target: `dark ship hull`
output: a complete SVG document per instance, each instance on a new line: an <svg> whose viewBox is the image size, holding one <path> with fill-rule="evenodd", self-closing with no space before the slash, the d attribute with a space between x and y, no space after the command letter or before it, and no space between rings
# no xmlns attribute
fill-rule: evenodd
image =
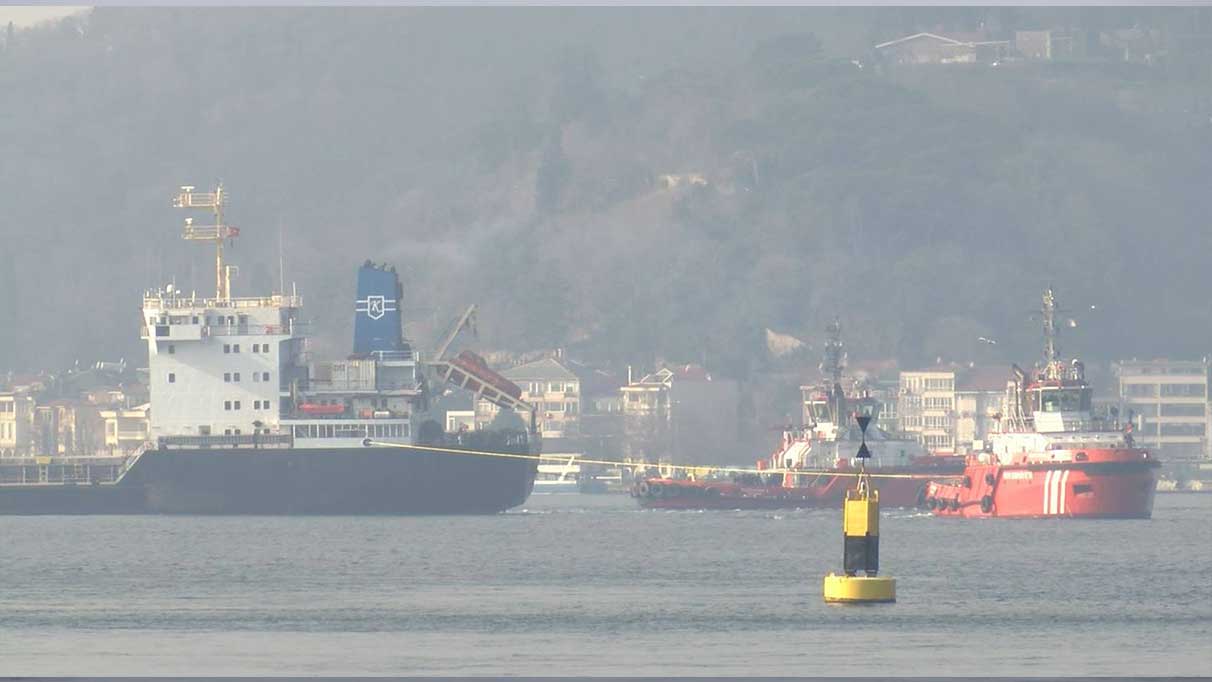
<svg viewBox="0 0 1212 682"><path fill-rule="evenodd" d="M0 486L0 514L262 514L266 515L493 514L521 505L531 493L537 468L537 457L507 457L434 451L410 447L375 447L355 448L241 448L162 449L146 451L117 481L91 484L13 484ZM537 456L538 444L520 435L481 433L434 445L445 448Z"/></svg>
<svg viewBox="0 0 1212 682"><path fill-rule="evenodd" d="M144 512L146 507L141 489L120 483L86 483L10 484L0 487L0 515L71 515L94 514L132 514Z"/></svg>

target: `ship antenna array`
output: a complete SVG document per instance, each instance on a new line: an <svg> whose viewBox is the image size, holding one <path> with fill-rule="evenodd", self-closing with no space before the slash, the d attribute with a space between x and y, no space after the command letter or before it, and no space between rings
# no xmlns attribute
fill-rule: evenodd
<svg viewBox="0 0 1212 682"><path fill-rule="evenodd" d="M1051 379L1059 379L1058 368L1057 330L1055 317L1056 313L1056 303L1052 289L1048 287L1043 294L1042 318L1045 343L1045 376Z"/></svg>
<svg viewBox="0 0 1212 682"><path fill-rule="evenodd" d="M213 242L215 246L216 299L220 301L230 300L231 294L231 277L234 266L225 266L223 260L223 242L239 236L239 229L223 223L223 209L228 199L221 182L214 192L196 192L194 186L181 186L180 191L174 199L173 204L174 208L195 209L210 209L214 216L214 225L193 225L193 218L186 218L182 235L184 239L194 241Z"/></svg>
<svg viewBox="0 0 1212 682"><path fill-rule="evenodd" d="M824 358L821 369L829 374L834 384L840 383L845 364L844 355L844 345L841 338L841 324L840 319L836 318L827 326L827 339L825 347Z"/></svg>

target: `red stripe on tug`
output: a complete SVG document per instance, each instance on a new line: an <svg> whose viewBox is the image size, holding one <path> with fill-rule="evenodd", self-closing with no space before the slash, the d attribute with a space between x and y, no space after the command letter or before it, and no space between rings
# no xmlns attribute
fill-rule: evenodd
<svg viewBox="0 0 1212 682"><path fill-rule="evenodd" d="M1055 452L1056 459L1025 458L1022 463L1009 465L982 462L977 458L971 458L961 481L953 483L933 482L928 486L925 505L937 515L959 517L1039 518L1046 517L1082 518L1150 518L1156 486L1156 473L1160 463L1144 450L1124 447Z"/></svg>
<svg viewBox="0 0 1212 682"><path fill-rule="evenodd" d="M931 482L927 488L925 504L935 515L968 518L1151 518L1159 461L1146 451L1133 445L1131 420L1121 426L1115 411L1105 418L1093 416L1091 390L1085 380L1083 364L1074 358L1069 364L1057 359L1054 297L1050 289L1043 296L1044 335L1046 343L1044 364L1029 376L1015 365L1013 378L1008 384L999 432L991 436L987 451L968 460L961 480Z"/></svg>

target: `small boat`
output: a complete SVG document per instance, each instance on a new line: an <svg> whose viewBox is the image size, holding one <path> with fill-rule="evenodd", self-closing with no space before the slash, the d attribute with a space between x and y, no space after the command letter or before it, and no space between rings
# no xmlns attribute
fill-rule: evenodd
<svg viewBox="0 0 1212 682"><path fill-rule="evenodd" d="M542 454L539 462L532 494L557 493L576 493L581 491L581 466L576 461L578 454L553 454Z"/></svg>

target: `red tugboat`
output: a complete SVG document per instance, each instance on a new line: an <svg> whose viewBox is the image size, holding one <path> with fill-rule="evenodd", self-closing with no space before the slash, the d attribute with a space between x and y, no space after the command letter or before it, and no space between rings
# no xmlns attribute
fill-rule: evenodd
<svg viewBox="0 0 1212 682"><path fill-rule="evenodd" d="M1002 432L993 435L987 452L969 458L960 483L931 482L927 489L925 504L938 516L1018 518L1060 517L1065 518L1150 518L1160 462L1145 450L1134 446L1130 424L1123 430L1091 415L1091 390L1084 377L1084 366L1076 359L1067 364L1057 358L1054 296L1050 289L1043 295L1043 316L1046 345L1044 366L1030 377L1016 366L1006 395L1007 416L1001 420Z"/></svg>
<svg viewBox="0 0 1212 682"><path fill-rule="evenodd" d="M774 454L757 462L758 473L741 473L723 480L692 480L656 477L638 481L630 491L641 507L668 509L784 509L840 506L848 488L853 488L861 466L853 456L862 441L862 434L851 413L874 418L880 405L870 397L847 398L841 385L845 359L839 322L830 324L822 368L832 376L832 388L823 388L808 402L811 423L801 430L784 432L783 439ZM921 504L925 497L925 487L929 479L961 475L965 465L964 457L930 455L917 441L889 433L872 425L867 429L866 444L871 457L866 470L879 481L880 499L887 506L913 507Z"/></svg>

